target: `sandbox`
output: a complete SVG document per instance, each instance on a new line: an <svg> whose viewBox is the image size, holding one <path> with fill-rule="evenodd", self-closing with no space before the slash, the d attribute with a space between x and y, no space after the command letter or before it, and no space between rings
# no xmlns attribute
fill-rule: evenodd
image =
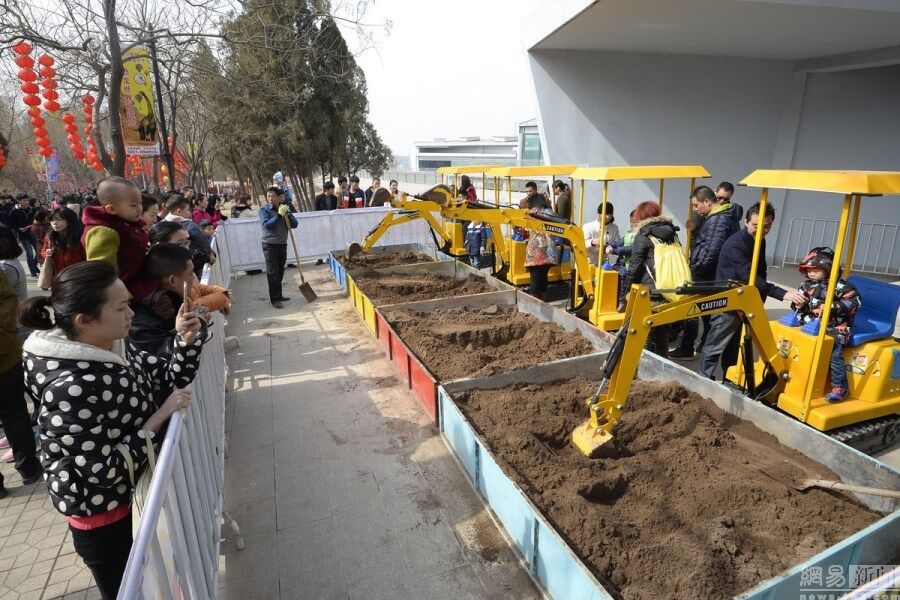
<svg viewBox="0 0 900 600"><path fill-rule="evenodd" d="M380 246L373 247L368 253L356 256L351 260L351 264L347 265L346 253L348 249L342 249L331 251L328 256L329 267L336 280L347 293L348 289L346 275L348 270L352 271L360 267L379 268L391 265L420 264L452 260L449 256L428 245L417 243Z"/></svg>
<svg viewBox="0 0 900 600"><path fill-rule="evenodd" d="M434 257L424 253L410 250L403 251L372 252L364 254L361 253L351 258L341 255L335 257L344 267L352 272L359 269L379 269L388 267L433 262L435 261Z"/></svg>
<svg viewBox="0 0 900 600"><path fill-rule="evenodd" d="M378 336L398 370L432 420L437 421L437 382L471 377L473 373L486 374L527 369L539 364L551 364L569 357L592 353L609 348L609 336L576 317L555 309L519 291L509 290L496 292L379 307L377 320Z"/></svg>
<svg viewBox="0 0 900 600"><path fill-rule="evenodd" d="M637 382L618 429L619 458L591 460L582 457L568 442L572 428L587 417L584 400L594 391L601 361L590 357L562 361L559 365L449 383L440 388L441 430L474 486L487 501L538 582L553 598L726 598L794 598L811 591L806 569L836 567L849 576L851 565L888 565L897 560L900 512L880 517L894 508L894 501L872 496L844 496L817 490L800 493L762 473L801 479L813 474L857 484L897 489L900 473L806 426L653 356L641 360L642 376L662 381ZM753 421L773 436L738 416Z"/></svg>

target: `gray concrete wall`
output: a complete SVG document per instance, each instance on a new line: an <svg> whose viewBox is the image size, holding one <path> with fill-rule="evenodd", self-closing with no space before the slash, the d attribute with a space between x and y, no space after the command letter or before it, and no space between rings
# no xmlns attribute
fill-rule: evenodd
<svg viewBox="0 0 900 600"><path fill-rule="evenodd" d="M831 73L810 73L807 78L800 117L793 163L794 168L832 168L900 171L900 67L883 67ZM792 192L788 194L783 212L782 227L778 234L778 248L792 252L797 241L787 239L787 225L793 217L821 217L836 219L842 203L840 196ZM879 224L900 224L900 196L863 198L860 221ZM881 240L882 228L876 227L873 232L867 264L873 264L875 251L879 253L879 266L888 264L895 274L900 267L900 238L892 249L893 227L885 230L885 240ZM864 248L861 244L857 251L856 260L861 262ZM860 233L866 236L871 228L864 226Z"/></svg>
<svg viewBox="0 0 900 600"><path fill-rule="evenodd" d="M598 165L649 164L702 164L711 172L711 185L725 179L736 183L752 170L766 167L900 169L900 120L895 116L900 99L900 68L802 75L794 74L794 62L702 56L616 53L587 51L531 51L529 56L547 162ZM785 209L784 194L773 193L772 200L781 215L779 226L770 234L769 253L779 255L788 244L787 229L791 217L807 215L837 219L840 199L821 195L790 195ZM640 201L656 198L656 182L612 183L610 190L620 224L627 224L628 211ZM900 223L897 198L868 200L861 218L881 223ZM666 209L681 224L687 209L687 182L672 182L666 189ZM599 187L589 188L584 213L590 220L599 202ZM758 199L758 190L739 188L736 198L745 208ZM889 246L881 253L891 256Z"/></svg>

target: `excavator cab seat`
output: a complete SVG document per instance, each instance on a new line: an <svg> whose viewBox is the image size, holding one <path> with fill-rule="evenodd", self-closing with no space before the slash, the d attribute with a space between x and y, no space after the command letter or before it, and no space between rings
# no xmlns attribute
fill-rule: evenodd
<svg viewBox="0 0 900 600"><path fill-rule="evenodd" d="M862 300L862 304L854 319L849 346L857 346L869 342L883 339L893 335L900 308L900 286L877 280L856 275L852 275L846 281L856 287Z"/></svg>

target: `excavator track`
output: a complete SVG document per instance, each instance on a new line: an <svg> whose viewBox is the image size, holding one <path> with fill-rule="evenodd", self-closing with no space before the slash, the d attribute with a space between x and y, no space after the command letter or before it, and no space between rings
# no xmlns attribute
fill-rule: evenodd
<svg viewBox="0 0 900 600"><path fill-rule="evenodd" d="M846 426L826 432L831 437L864 453L870 455L892 446L900 439L900 414L893 414L856 424Z"/></svg>

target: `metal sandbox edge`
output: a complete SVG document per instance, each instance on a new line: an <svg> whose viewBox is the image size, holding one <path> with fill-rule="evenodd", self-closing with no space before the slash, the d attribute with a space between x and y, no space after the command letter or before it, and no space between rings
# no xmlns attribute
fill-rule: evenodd
<svg viewBox="0 0 900 600"><path fill-rule="evenodd" d="M531 576L550 598L611 598L599 582L550 525L521 489L502 470L488 447L452 400L453 394L471 389L495 389L522 382L539 383L575 376L597 377L603 356L592 355L568 359L552 366L450 382L439 386L440 431L445 444L450 448L474 489L487 502L525 562ZM644 355L638 373L644 379L680 382L688 389L710 398L722 409L753 422L788 446L829 467L848 483L895 488L900 484L900 473L886 465L786 416L711 381L702 380L683 367L657 357ZM775 600L779 598L799 598L804 591L800 584L806 569L820 567L825 571L836 564L847 574L851 565L885 565L894 560L900 535L900 511L893 500L858 494L858 500L887 516L799 564L737 596L736 600Z"/></svg>

